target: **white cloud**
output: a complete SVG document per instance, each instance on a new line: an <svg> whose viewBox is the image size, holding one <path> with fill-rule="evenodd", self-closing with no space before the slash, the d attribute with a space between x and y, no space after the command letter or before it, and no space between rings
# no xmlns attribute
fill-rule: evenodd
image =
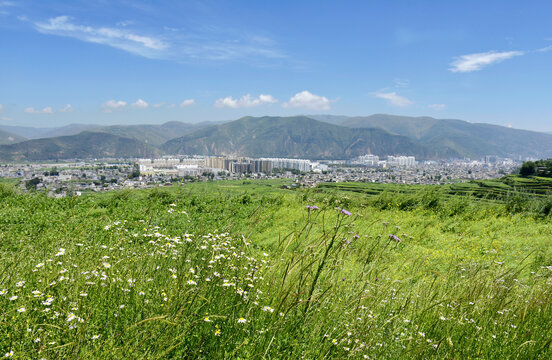
<svg viewBox="0 0 552 360"><path fill-rule="evenodd" d="M399 78L393 80L393 81L396 88L407 88L409 85L409 80L407 79L397 79Z"/></svg>
<svg viewBox="0 0 552 360"><path fill-rule="evenodd" d="M0 113L3 112L3 108L4 109L2 104L0 104Z"/></svg>
<svg viewBox="0 0 552 360"><path fill-rule="evenodd" d="M414 103L410 100L404 97L399 95L395 92L391 92L389 93L375 93L375 96L379 98L387 100L390 103L395 106L402 107L406 107Z"/></svg>
<svg viewBox="0 0 552 360"><path fill-rule="evenodd" d="M124 27L134 24L134 21L130 20L125 20L127 21L120 21L115 24L118 26Z"/></svg>
<svg viewBox="0 0 552 360"><path fill-rule="evenodd" d="M135 34L125 29L112 28L106 27L95 27L76 24L71 21L71 17L67 16L59 16L57 17L48 19L47 23L34 23L38 31L42 33L75 38L83 41L101 44L124 50L139 55L150 58L157 58L162 57L161 52L170 46L162 40L154 37Z"/></svg>
<svg viewBox="0 0 552 360"><path fill-rule="evenodd" d="M166 107L170 109L177 107L176 106L175 104L171 104Z"/></svg>
<svg viewBox="0 0 552 360"><path fill-rule="evenodd" d="M4 116L0 118L2 119L0 120L5 121L12 121L13 119L14 118Z"/></svg>
<svg viewBox="0 0 552 360"><path fill-rule="evenodd" d="M147 102L141 99L139 99L131 105L134 108L140 109L144 109L148 107L150 105Z"/></svg>
<svg viewBox="0 0 552 360"><path fill-rule="evenodd" d="M288 108L304 108L314 110L330 110L331 106L330 105L331 101L326 97L313 94L308 91L303 91L296 94L287 102L283 104L283 107Z"/></svg>
<svg viewBox="0 0 552 360"><path fill-rule="evenodd" d="M154 108L158 108L166 104L166 102L163 102L154 104L153 105Z"/></svg>
<svg viewBox="0 0 552 360"><path fill-rule="evenodd" d="M550 45L545 47L544 47L537 50L537 52L547 52L552 50L552 45Z"/></svg>
<svg viewBox="0 0 552 360"><path fill-rule="evenodd" d="M109 113L110 113L116 110L120 110L124 108L128 104L124 101L120 101L110 100L108 101L102 105L104 112Z"/></svg>
<svg viewBox="0 0 552 360"><path fill-rule="evenodd" d="M42 109L34 109L34 107L28 107L24 110L26 113L35 114L52 114L53 112L53 108L48 106Z"/></svg>
<svg viewBox="0 0 552 360"><path fill-rule="evenodd" d="M128 21L120 21L111 26L98 26L79 23L70 16L59 16L38 22L32 21L25 17L17 17L22 21L32 23L37 31L46 34L69 37L88 42L114 47L146 58L171 60L180 62L185 61L209 60L214 61L245 61L249 64L267 65L267 61L272 62L280 62L289 56L280 50L272 40L266 37L248 35L232 29L225 29L214 26L205 25L194 29L178 29L165 27L156 33L144 34L132 29L136 25Z"/></svg>
<svg viewBox="0 0 552 360"><path fill-rule="evenodd" d="M431 104L427 106L430 109L436 111L441 111L445 109L446 107L446 105L444 104Z"/></svg>
<svg viewBox="0 0 552 360"><path fill-rule="evenodd" d="M195 100L193 99L187 99L183 101L182 102L180 105L181 108L186 108L184 107L190 106L194 104L195 104Z"/></svg>
<svg viewBox="0 0 552 360"><path fill-rule="evenodd" d="M493 51L488 52L469 54L458 57L451 64L452 67L448 69L452 72L471 72L480 70L484 67L490 65L494 63L498 63L516 56L521 56L526 53L519 51L497 52Z"/></svg>
<svg viewBox="0 0 552 360"><path fill-rule="evenodd" d="M74 112L72 111L74 110L73 107L69 104L68 104L64 107L59 109L59 112L66 113Z"/></svg>
<svg viewBox="0 0 552 360"><path fill-rule="evenodd" d="M225 98L221 98L217 99L215 103L215 107L220 108L226 107L233 108L245 108L254 107L266 104L276 103L279 101L271 95L262 94L257 97L252 97L249 93L239 99L234 99L233 97L229 96Z"/></svg>

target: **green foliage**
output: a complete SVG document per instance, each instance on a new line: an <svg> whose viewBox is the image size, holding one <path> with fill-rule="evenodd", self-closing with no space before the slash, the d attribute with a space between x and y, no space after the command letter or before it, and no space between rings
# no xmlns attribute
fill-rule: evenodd
<svg viewBox="0 0 552 360"><path fill-rule="evenodd" d="M40 178L36 177L33 178L25 181L25 187L29 190L36 190L37 185L41 182Z"/></svg>
<svg viewBox="0 0 552 360"><path fill-rule="evenodd" d="M552 289L549 284L552 255L550 248L552 226L548 218L552 204L548 196L533 200L520 211L514 209L523 197L500 202L483 200L465 194L451 195L447 187L410 187L384 186L364 189L358 184L345 184L340 188L280 190L285 181L262 181L252 180L196 183L137 191L130 190L53 200L37 193L21 195L8 185L0 184L0 355L13 351L15 358L97 359L226 358L311 358L448 358L549 358L551 354Z"/></svg>
<svg viewBox="0 0 552 360"><path fill-rule="evenodd" d="M524 162L519 171L521 176L530 176L535 175L536 171L536 167L535 163L531 161L526 161L528 162Z"/></svg>
<svg viewBox="0 0 552 360"><path fill-rule="evenodd" d="M534 175L543 177L552 178L552 159L545 160L529 161L524 162L519 171L520 175L525 177Z"/></svg>

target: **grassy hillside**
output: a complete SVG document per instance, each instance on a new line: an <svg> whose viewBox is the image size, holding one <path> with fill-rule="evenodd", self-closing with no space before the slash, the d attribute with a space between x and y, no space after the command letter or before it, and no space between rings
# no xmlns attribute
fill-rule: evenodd
<svg viewBox="0 0 552 360"><path fill-rule="evenodd" d="M249 182L193 183L174 188L118 192L55 200L39 195L19 195L7 185L0 186L0 308L0 351L13 353L13 358L99 359L222 358L368 358L372 359L465 358L550 358L551 352L552 291L550 280L552 226L549 218L530 213L511 213L502 202L482 202L463 196L441 198L425 188L418 192L419 207L381 206L383 197L332 189L282 190L285 181Z"/></svg>
<svg viewBox="0 0 552 360"><path fill-rule="evenodd" d="M343 159L368 153L380 155L393 154L403 154L414 155L421 159L434 157L438 154L404 137L391 135L384 131L373 129L354 129L328 124L305 117L263 117L259 118L247 117L231 122L198 130L187 135L167 142L162 148L168 153L218 155L236 155L256 157L281 157L323 159Z"/></svg>
<svg viewBox="0 0 552 360"><path fill-rule="evenodd" d="M150 157L159 155L160 151L153 147L137 140L122 137L114 135L95 132L83 132L76 135L30 140L10 145L4 145L0 146L0 159L3 161L30 161L60 159L71 159L78 158L82 159L93 158L120 157Z"/></svg>

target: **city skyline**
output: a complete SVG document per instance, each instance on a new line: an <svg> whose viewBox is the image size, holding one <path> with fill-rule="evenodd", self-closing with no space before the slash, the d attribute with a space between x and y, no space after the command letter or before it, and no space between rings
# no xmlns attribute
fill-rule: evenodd
<svg viewBox="0 0 552 360"><path fill-rule="evenodd" d="M195 122L232 120L244 116L315 114L362 116L378 113L460 119L539 131L552 131L550 123L552 108L547 97L552 89L549 66L552 55L552 34L547 25L552 4L539 0L526 7L512 1L468 2L443 4L431 2L333 2L322 1L255 3L245 1L221 2L212 1L172 2L115 1L111 2L60 1L42 2L24 1L0 1L0 39L4 55L0 61L0 125L48 127L77 123L115 124L162 123L169 121Z"/></svg>

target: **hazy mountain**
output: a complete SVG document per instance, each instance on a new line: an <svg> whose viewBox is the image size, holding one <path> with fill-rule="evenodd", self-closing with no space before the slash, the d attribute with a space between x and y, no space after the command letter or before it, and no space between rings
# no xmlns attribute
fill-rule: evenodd
<svg viewBox="0 0 552 360"><path fill-rule="evenodd" d="M197 130L182 137L171 140L161 147L168 153L181 154L226 155L259 157L280 157L322 159L344 159L368 153L379 155L394 154L401 154L414 155L420 158L434 158L436 153L403 136L393 135L378 129L353 129L321 122L304 116L296 117L246 117L230 122Z"/></svg>
<svg viewBox="0 0 552 360"><path fill-rule="evenodd" d="M339 115L331 115L317 114L315 115L304 115L307 117L320 121L336 125L340 125L343 122L349 119L351 117Z"/></svg>
<svg viewBox="0 0 552 360"><path fill-rule="evenodd" d="M412 117L377 114L366 117L351 117L341 121L341 125L353 128L378 128L389 132L393 134L406 136L424 145L442 153L442 157L447 157L455 153L461 156L478 157L485 155L514 156L518 155L536 157L547 157L552 156L552 135L543 133L516 129L495 125L480 123L471 123L466 121L445 119L441 120L428 117Z"/></svg>
<svg viewBox="0 0 552 360"><path fill-rule="evenodd" d="M91 124L69 124L69 125L58 127L44 127L37 128L33 127L17 126L1 125L0 128L2 130L8 131L28 139L34 139L52 137L70 135L74 135L83 131L85 131L99 128L102 126Z"/></svg>
<svg viewBox="0 0 552 360"><path fill-rule="evenodd" d="M159 146L163 144L167 141L187 134L195 130L208 126L213 125L213 123L204 122L195 124L173 121L171 122L167 122L161 125L118 125L103 127L96 130L97 131L109 133L111 134L139 140L154 146Z"/></svg>
<svg viewBox="0 0 552 360"><path fill-rule="evenodd" d="M84 131L98 131L129 138L133 138L150 144L155 146L159 146L169 140L178 137L182 136L192 131L211 125L218 124L213 122L188 123L173 121L158 125L145 124L141 125L119 125L105 126L90 124L72 124L60 127L44 128L39 128L15 126L0 126L0 130L8 131L14 134L18 134L19 141L26 139L50 138L54 137L71 135L75 135Z"/></svg>
<svg viewBox="0 0 552 360"><path fill-rule="evenodd" d="M24 137L18 135L11 132L0 130L0 145L17 143L18 142L26 140Z"/></svg>
<svg viewBox="0 0 552 360"><path fill-rule="evenodd" d="M137 140L100 132L90 132L86 131L75 135L30 140L10 145L0 145L0 160L5 161L30 161L64 159L72 159L77 158L81 159L115 157L157 157L161 152L156 148Z"/></svg>

